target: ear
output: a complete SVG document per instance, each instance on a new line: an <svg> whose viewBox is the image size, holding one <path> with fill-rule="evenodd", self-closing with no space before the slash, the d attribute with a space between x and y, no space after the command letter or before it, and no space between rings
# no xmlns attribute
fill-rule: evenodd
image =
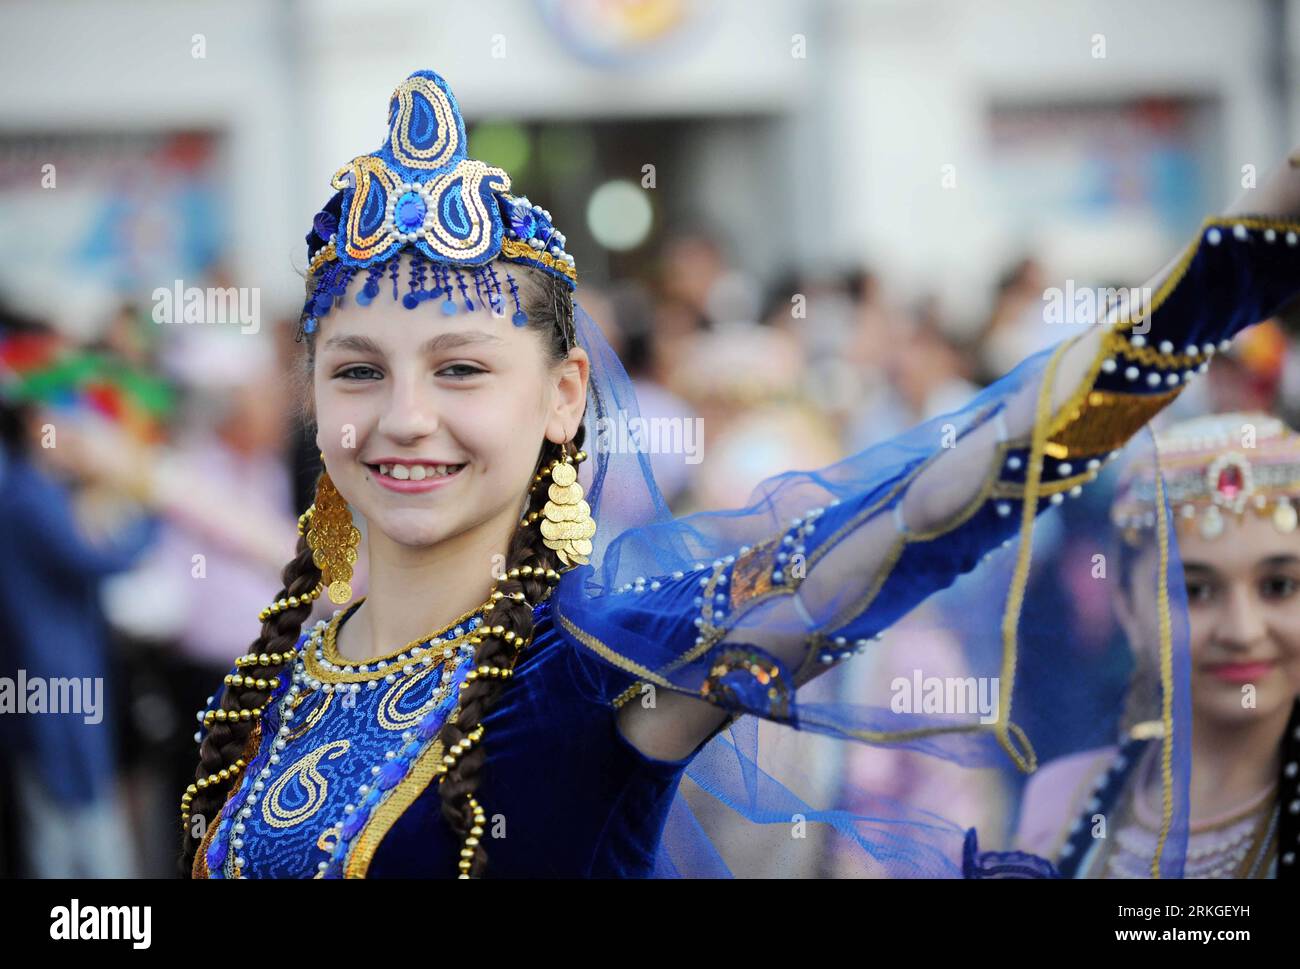
<svg viewBox="0 0 1300 969"><path fill-rule="evenodd" d="M1140 641L1137 636L1138 628L1137 619L1133 609L1128 586L1124 584L1119 584L1113 589L1111 597L1113 607L1117 620L1124 632L1127 640L1131 644Z"/></svg>
<svg viewBox="0 0 1300 969"><path fill-rule="evenodd" d="M1115 615L1129 643L1136 648L1147 638L1133 597L1135 586L1142 582L1147 573L1146 550L1133 557L1124 581L1113 586L1111 600Z"/></svg>
<svg viewBox="0 0 1300 969"><path fill-rule="evenodd" d="M580 347L573 347L569 352L568 357L555 368L551 408L548 414L546 428L546 437L554 443L560 444L572 439L581 423L585 408L590 365L587 353Z"/></svg>

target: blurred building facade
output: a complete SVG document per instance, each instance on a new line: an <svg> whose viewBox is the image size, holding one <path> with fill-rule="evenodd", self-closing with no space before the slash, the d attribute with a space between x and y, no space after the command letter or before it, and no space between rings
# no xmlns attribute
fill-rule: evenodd
<svg viewBox="0 0 1300 969"><path fill-rule="evenodd" d="M531 174L558 151L591 171L543 203L581 222L594 189L608 179L643 180L642 165L655 165L654 233L692 221L719 233L744 268L761 277L793 263L799 269L869 262L905 289L938 286L946 309L971 316L1003 266L1022 251L1036 251L1052 269L1092 278L1150 271L1189 230L1189 214L1224 204L1240 189L1244 166L1266 167L1300 131L1300 3L1294 0L1133 4L1108 0L1043 5L1024 0L771 0L597 4L519 0L437 5L407 0L227 3L210 5L75 0L57 4L59 57L49 57L50 3L6 3L0 45L12 89L0 105L6 147L55 132L201 133L212 136L229 271L242 285L257 286L274 313L295 309L303 227L328 193L326 177L371 138L380 141L373 108L410 69L433 66L451 80L473 129L478 122L560 126L560 136L531 145ZM668 126L672 137L612 158L613 170L562 131L576 124L618 143L651 126ZM597 283L637 262L635 249L621 262L589 241L578 249L579 265ZM1152 147L1130 168L1111 171L1116 148L1139 138ZM11 170L4 188L9 210L21 189ZM37 288L30 272L5 283Z"/></svg>

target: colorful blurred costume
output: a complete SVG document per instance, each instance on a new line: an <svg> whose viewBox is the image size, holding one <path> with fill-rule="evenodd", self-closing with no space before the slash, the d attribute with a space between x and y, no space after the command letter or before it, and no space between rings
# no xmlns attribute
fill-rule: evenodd
<svg viewBox="0 0 1300 969"><path fill-rule="evenodd" d="M1029 723L1012 720L1012 704L1034 711L1042 682L1016 675L1018 638L1030 649L1062 651L1050 676L1106 686L1114 671L1068 650L1071 630L1052 627L1023 596L1036 515L1079 494L1236 331L1270 314L1300 288L1299 226L1257 219L1210 220L1144 314L1117 309L1104 348L1066 406L1053 413L1048 395L1063 345L1035 355L956 411L826 468L780 474L758 486L748 507L672 518L656 486L647 455L616 432L639 413L630 381L597 326L575 302L574 337L591 358L582 489L599 528L547 599L534 604L536 632L484 724L487 759L479 792L489 823L491 876L713 876L730 874L725 849L699 820L710 797L757 823L821 827L860 850L862 875L961 876L964 863L988 875L1014 873L1032 862L980 853L962 824L902 800L860 792L855 813L802 799L798 767L760 744L756 717L861 743L896 746L970 767L1036 766L1035 744L1055 731L1048 711ZM196 858L195 874L221 876L456 875L457 846L442 818L435 778L445 752L435 739L472 664L475 615L465 615L432 640L412 643L377 663L350 666L333 651L334 623L305 632L262 709L233 793ZM368 273L358 300L367 304L388 288L411 310L432 299L448 314L482 303L522 325L512 277L507 295L492 260L530 265L574 285L577 271L546 211L508 193L508 175L465 157L463 121L444 79L421 70L392 95L385 146L339 170L333 196L308 235L311 277L302 330L310 334L360 271ZM975 569L1009 595L985 600L969 625L1005 614L1000 646L965 638L956 691L992 685L995 713L931 704L927 669L916 697L805 701L800 686L859 652L884 648L878 639L896 620ZM1150 872L1180 876L1186 843L1188 734L1186 620L1172 531L1161 527L1165 567L1149 594L1167 605L1163 655L1165 788L1160 835L1143 861ZM649 759L621 737L615 716L626 703L648 703L663 689L701 698L732 713L725 727L677 762ZM957 460L982 481L973 498L924 532L908 528L903 502L932 462ZM1099 692L1095 725L1106 731L1122 716L1122 696ZM1030 414L1033 433L1011 435L1009 415ZM402 250L416 254L404 288L398 278ZM1021 616L1035 625L1018 635Z"/></svg>
<svg viewBox="0 0 1300 969"><path fill-rule="evenodd" d="M102 581L131 568L158 535L158 521L147 516L129 520L110 537L91 538L78 518L76 489L46 473L26 440L0 441L0 594L5 604L0 624L0 743L15 761L29 874L36 877L110 877L132 869L129 829L116 796L119 718L104 708L116 698L117 680L111 660L109 629L100 598ZM146 439L156 437L170 397L166 387L108 355L70 349L55 334L17 331L0 336L0 404L8 419L26 405L43 404L52 412L92 413ZM42 708L32 702L37 695L44 697Z"/></svg>

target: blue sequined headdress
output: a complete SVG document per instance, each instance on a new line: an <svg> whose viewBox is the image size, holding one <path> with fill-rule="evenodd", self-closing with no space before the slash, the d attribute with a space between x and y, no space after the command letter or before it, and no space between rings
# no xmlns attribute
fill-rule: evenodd
<svg viewBox="0 0 1300 969"><path fill-rule="evenodd" d="M398 86L389 101L388 134L378 151L358 156L334 173L330 184L338 190L315 217L307 237L311 290L304 304L299 335L315 332L319 320L343 297L357 272L367 270L366 282L355 298L364 306L377 297L386 274L394 295L410 310L425 300L440 298L442 311L448 315L484 304L503 317L509 309L506 290L492 262L499 259L546 272L573 290L577 284L574 258L565 251L565 237L551 222L550 213L525 197L510 195L511 180L503 170L468 157L465 126L456 100L445 80L431 70L415 71ZM522 327L527 321L514 275L505 273L514 324ZM404 295L399 287L400 253L410 252L409 279Z"/></svg>

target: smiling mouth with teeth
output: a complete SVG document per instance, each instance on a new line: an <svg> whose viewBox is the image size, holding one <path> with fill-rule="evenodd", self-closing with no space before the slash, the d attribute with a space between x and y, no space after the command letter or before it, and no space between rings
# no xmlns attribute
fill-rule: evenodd
<svg viewBox="0 0 1300 969"><path fill-rule="evenodd" d="M430 478L450 477L463 469L466 465L404 464L380 464L367 466L380 475L395 480L404 480L421 481Z"/></svg>

